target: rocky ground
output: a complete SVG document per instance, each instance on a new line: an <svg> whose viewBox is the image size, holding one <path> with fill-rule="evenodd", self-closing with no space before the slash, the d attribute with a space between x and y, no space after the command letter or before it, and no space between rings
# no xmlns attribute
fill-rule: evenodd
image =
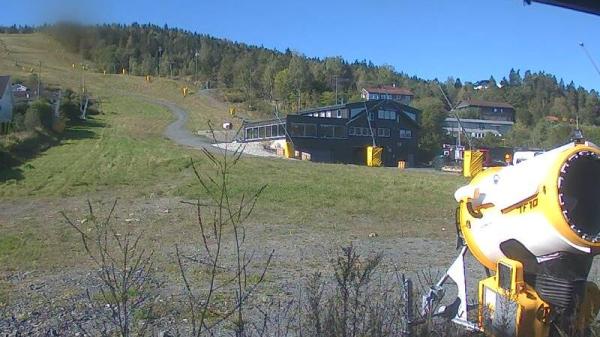
<svg viewBox="0 0 600 337"><path fill-rule="evenodd" d="M455 258L454 242L435 239L380 235L374 232L367 235L323 229L318 231L313 228L282 224L269 225L249 223L246 227L247 252L254 252L254 258L257 262L266 261L270 252L274 252L273 259L261 291L264 296L286 298L302 287L307 276L316 271L321 271L331 280L331 262L340 253L340 247L353 244L361 255L366 256L383 253L385 258L381 268L382 275L391 276L397 270L413 275L422 271L430 271L435 276ZM22 335L74 335L93 325L107 314L106 304L93 295L99 290L100 282L92 265L82 252L79 242L74 242L75 251L71 253L59 252L38 258L38 263L30 267L2 269L1 280L8 292L0 321L0 332L4 335L12 336L20 330ZM159 292L163 300L182 295L183 287L175 266L174 245L179 242L190 254L197 246L172 232L192 237L194 229L194 210L177 198L145 198L118 201L127 210L118 210L116 220L142 229L146 226L150 236L157 238L152 240L158 262L157 275L164 283ZM0 223L13 227L36 223L41 224L35 227L47 232L45 236L52 238L57 231L69 230L66 224L56 211L62 209L76 220L81 220L86 211L85 200L79 198L47 199L29 199L6 201L0 205ZM90 197L96 207L110 205L111 199L109 195L96 195ZM233 259L232 242L225 244L228 259ZM174 318L166 316L159 326L167 324ZM90 304L89 292L97 302Z"/></svg>

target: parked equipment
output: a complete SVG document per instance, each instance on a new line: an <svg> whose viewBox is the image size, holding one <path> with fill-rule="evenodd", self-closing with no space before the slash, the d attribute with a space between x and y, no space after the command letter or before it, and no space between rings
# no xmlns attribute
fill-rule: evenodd
<svg viewBox="0 0 600 337"><path fill-rule="evenodd" d="M367 149L367 166L372 167L378 167L382 166L382 155L383 149L382 147L372 146L368 146Z"/></svg>
<svg viewBox="0 0 600 337"><path fill-rule="evenodd" d="M465 174L473 180L456 191L455 198L458 203L456 219L458 245L461 249L459 256L444 276L423 299L423 314L446 316L471 330L482 331L489 336L544 337L553 336L585 336L591 321L595 318L600 306L600 291L594 283L587 280L593 259L600 251L600 147L580 139L576 139L571 143L538 155L514 165L484 169L479 153L465 152ZM468 306L464 257L468 250L492 275L478 282L478 305ZM444 294L444 283L451 278L458 287L458 295L452 304L432 312ZM468 315L475 308L477 315Z"/></svg>

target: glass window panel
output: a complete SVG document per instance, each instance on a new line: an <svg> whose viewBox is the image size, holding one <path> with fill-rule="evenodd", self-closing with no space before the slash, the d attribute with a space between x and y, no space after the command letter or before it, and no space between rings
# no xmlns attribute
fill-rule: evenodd
<svg viewBox="0 0 600 337"><path fill-rule="evenodd" d="M283 124L279 124L278 128L278 132L279 136L285 136L285 125Z"/></svg>
<svg viewBox="0 0 600 337"><path fill-rule="evenodd" d="M304 135L304 125L299 123L290 123L290 132L291 136L300 136L300 137Z"/></svg>
<svg viewBox="0 0 600 337"><path fill-rule="evenodd" d="M327 138L333 138L334 136L334 126L330 125L320 125L319 134L320 137Z"/></svg>
<svg viewBox="0 0 600 337"><path fill-rule="evenodd" d="M316 124L305 124L305 134L303 134L307 137L316 137L317 135L317 131Z"/></svg>

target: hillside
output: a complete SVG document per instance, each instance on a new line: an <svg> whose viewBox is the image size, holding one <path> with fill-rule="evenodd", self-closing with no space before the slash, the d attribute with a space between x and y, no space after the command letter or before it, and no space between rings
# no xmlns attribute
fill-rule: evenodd
<svg viewBox="0 0 600 337"><path fill-rule="evenodd" d="M253 119L271 117L276 103L283 112L293 112L303 108L335 103L337 89L338 101L360 100L360 89L366 86L394 83L398 86L409 88L415 95L414 105L423 110L423 127L420 148L423 161L438 153L444 134L440 126L449 108L440 93L437 80L425 80L414 77L386 65L375 65L365 60L348 61L336 56L319 59L311 58L288 50L282 52L211 37L174 28L134 24L130 25L105 25L90 27L67 25L44 27L44 31L56 37L64 48L86 60L94 61L91 71L115 73L125 70L132 74L160 76L173 79L160 82L179 83L186 81L196 87L218 88L224 99L247 111L242 117ZM598 92L565 82L548 73L507 69L507 76L501 79L489 78L489 88L477 91L472 83L462 83L459 76L439 81L444 90L454 104L468 98L507 102L516 108L516 131L502 139L486 139L488 145L532 146L549 148L563 142L574 126L551 124L544 117L553 116L566 121L578 119L594 140L600 140L600 132L593 127L600 125L600 100ZM203 117L194 117L194 121L201 122ZM188 103L191 109L195 104Z"/></svg>
<svg viewBox="0 0 600 337"><path fill-rule="evenodd" d="M65 48L45 33L0 35L0 73L28 81L42 61L41 79L44 85L79 90L85 78L87 90L99 100L101 113L79 123L69 124L56 145L14 167L0 167L0 331L11 334L60 336L112 334L115 330L115 317L127 317L135 332L146 328L154 334L165 336L186 335L197 316L186 300L186 286L198 299L191 306L208 304L206 293L216 290L207 323L222 322L223 331L233 331L242 321L255 328L267 323L275 331L283 325L302 324L302 317L311 317L306 303L323 294L322 307L315 310L326 326L341 313L336 297L340 265L349 265L351 275L370 275L372 282L349 283L375 308L358 318L384 317L398 319L403 304L400 277L406 274L417 280L424 291L456 257L454 190L466 182L464 177L423 169L374 168L244 156L238 161L226 161L177 145L165 138L164 131L174 116L158 102L166 101L186 109L192 116L190 130L205 129L207 121L229 119L228 104L212 91L181 97L180 88L194 84L189 75L162 76L147 82L143 76L102 73L99 64ZM112 275L133 275L133 283L117 281L118 294L106 295L107 285L99 279L109 267L95 265L81 240L86 234L94 238L86 243L109 246L113 263ZM431 95L418 92L418 102L425 110L424 126L433 132L444 109L432 83L422 82ZM236 294L253 292L243 320L226 315L229 307L236 306ZM213 188L230 194L216 206L202 184L225 181L227 189ZM143 274L139 263L120 263L148 253L150 265ZM235 228L228 223L241 214L245 201L253 210ZM218 90L225 97L240 94L239 88L222 86ZM120 302L134 303L123 316L113 314ZM484 273L477 263L469 263L469 273ZM235 164L229 175L219 175L217 169ZM259 111L241 111L244 117L260 118ZM264 185L257 204L247 201ZM84 231L78 232L68 224L61 212ZM205 230L205 226L224 224L223 230ZM249 97L240 97L239 108L247 107ZM589 278L598 280L600 272L596 266ZM303 325L302 335L326 335L307 333L310 324ZM339 247L349 247L342 252L352 259L346 263ZM310 293L310 280L317 290ZM125 247L134 247L132 256ZM377 270L371 261L380 261ZM265 278L259 271L268 268Z"/></svg>
<svg viewBox="0 0 600 337"><path fill-rule="evenodd" d="M208 119L224 118L229 115L218 100L197 95L182 98L178 88L189 83L182 80L159 78L148 84L142 76L93 73L71 68L73 63L78 64L82 61L77 55L66 51L56 42L41 33L29 34L1 34L0 39L10 52L0 59L0 73L8 73L17 78L26 78L31 75L30 68L42 61L42 81L50 85L78 89L84 74L87 87L93 95L100 98L102 114L93 117L86 123L68 128L60 144L16 167L2 170L0 176L0 237L0 261L9 270L44 269L82 263L83 257L67 260L61 258L72 250L77 238L71 234L59 239L65 232L64 222L56 216L45 218L42 214L54 214L61 209L80 216L86 199L92 199L100 208L118 197L125 208L142 208L146 202L170 205L178 210L169 223L180 221L163 239L166 246L180 239L180 231L190 225L189 210L177 203L183 198L202 198L190 164L190 159L196 160L200 172L211 172L214 168L199 152L178 146L164 137L164 130L173 117L165 108L151 103L148 98L170 101L196 115L193 129ZM278 235L294 237L323 230L336 237L335 242L345 242L354 237L366 237L369 231L400 233L396 227L398 221L409 224L421 219L420 233L411 224L401 230L402 235L424 235L447 236L438 230L453 213L452 191L463 181L460 177L443 176L430 172L407 171L400 175L393 169L374 170L364 167L332 165L248 157L243 160L231 181L236 192L253 186L268 185L255 214L250 220L254 224L278 226ZM448 211L436 214L412 207L413 202L426 200ZM161 225L155 214L140 210L152 228L159 229ZM33 208L40 217L27 215ZM414 195L415 199L404 199L405 194ZM57 240L46 241L47 235ZM301 177L301 182L289 177ZM364 201L365 192L371 197ZM389 210L388 203L396 206ZM296 231L300 223L303 230Z"/></svg>
<svg viewBox="0 0 600 337"><path fill-rule="evenodd" d="M15 80L27 80L36 76L39 71L41 60L41 79L45 86L68 88L78 92L84 82L91 95L101 101L113 96L135 95L142 97L166 100L177 104L185 108L190 113L190 122L187 126L192 130L206 130L208 120L218 123L229 118L229 105L205 93L196 93L184 98L180 89L190 85L187 81L153 77L150 83L146 82L143 76L128 76L113 74L104 74L95 71L96 67L92 61L83 59L80 55L66 51L64 47L46 34L42 33L32 34L0 34L0 74L10 74ZM83 70L84 64L87 70Z"/></svg>

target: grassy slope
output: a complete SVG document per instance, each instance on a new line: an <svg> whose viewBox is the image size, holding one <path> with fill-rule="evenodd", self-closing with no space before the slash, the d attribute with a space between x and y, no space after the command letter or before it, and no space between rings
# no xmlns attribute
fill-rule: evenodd
<svg viewBox="0 0 600 337"><path fill-rule="evenodd" d="M80 64L84 63L89 65L89 62L83 60L77 55L66 52L60 44L44 35L38 33L29 35L15 34L0 34L0 39L8 49L10 53L0 47L0 73L7 74L20 78L28 78L33 68L35 73L39 67L39 62L42 61L42 79L46 84L57 85L78 90L84 76L87 87L95 97L111 97L117 95L134 94L171 101L189 110L192 129L206 129L206 120L221 121L228 116L227 106L206 98L200 95L193 95L183 98L181 94L181 88L189 84L184 82L164 78L154 79L151 83L147 83L144 77L137 76L107 75L90 71L82 72ZM88 69L95 69L92 64ZM74 70L72 64L76 65Z"/></svg>
<svg viewBox="0 0 600 337"><path fill-rule="evenodd" d="M162 131L171 119L170 113L164 109L141 101L138 94L172 101L195 112L194 124L210 118L222 118L223 113L199 97L184 99L179 96L178 88L182 83L163 79L149 84L139 77L87 73L86 80L92 91L103 98L102 108L105 114L96 117L93 122L70 130L63 144L50 149L11 172L15 178L0 184L0 198L8 202L25 203L31 200L46 200L58 210L70 207L56 200L84 199L88 197L106 200L117 197L133 199L160 196L201 197L189 166L190 157L200 161L199 167L202 172L211 168L196 151L180 148L162 137ZM464 181L458 177L433 173L302 162L278 159L246 158L241 163L232 179L232 189L239 190L263 184L269 185L251 222L263 225L273 225L273 231L290 231L297 228L312 232L363 236L372 231L391 236L451 236L440 231L441 226L452 226L454 206L452 192ZM0 269L50 268L73 263L61 257L70 255L77 245L77 237L68 231L60 217L39 215L17 219L0 217ZM47 82L78 88L82 72L72 70L71 64L79 61L76 56L64 52L53 42L40 35L0 36L12 51L10 58L0 57L0 72L25 77L28 73L15 66L14 59L33 64L39 59L45 60L43 77ZM177 241L189 222L159 218L149 220L148 228L159 234L161 243L168 246ZM171 226L165 231L165 221Z"/></svg>

